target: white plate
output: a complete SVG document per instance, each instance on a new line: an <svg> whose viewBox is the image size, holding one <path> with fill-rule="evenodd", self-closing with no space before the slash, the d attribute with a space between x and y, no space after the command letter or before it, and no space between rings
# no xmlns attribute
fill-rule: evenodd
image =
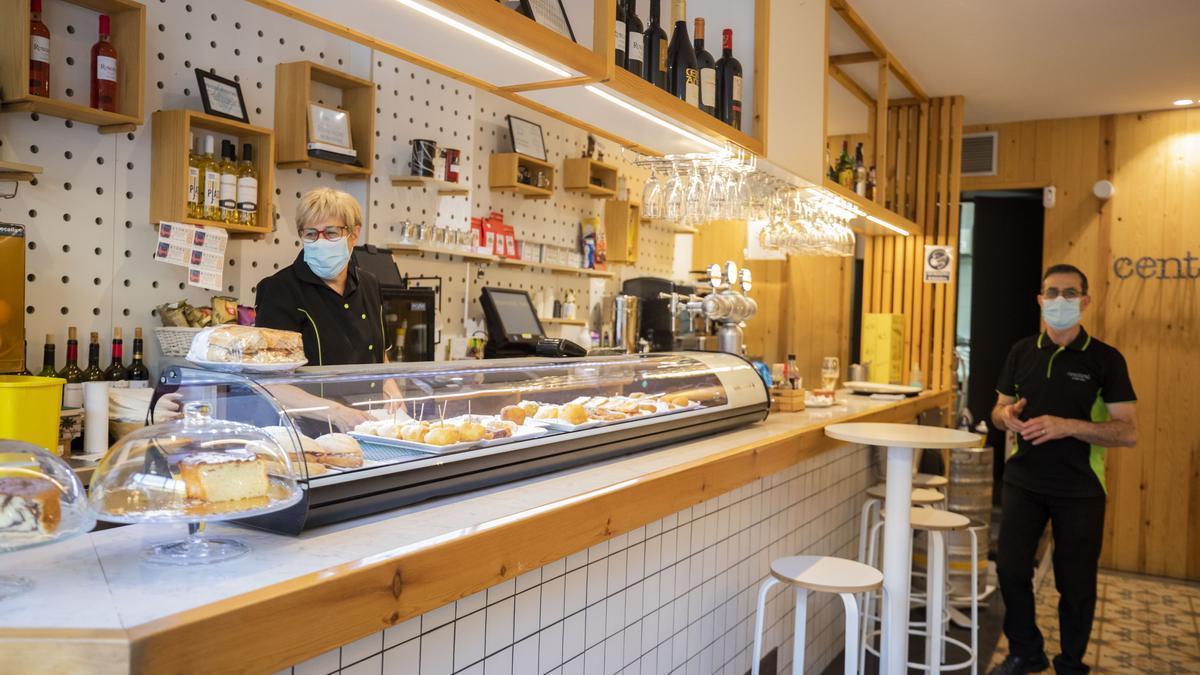
<svg viewBox="0 0 1200 675"><path fill-rule="evenodd" d="M845 387L851 390L855 393L866 394L874 394L878 393L887 394L902 394L907 396L919 394L924 390L920 387L856 381L849 381L844 383Z"/></svg>
<svg viewBox="0 0 1200 675"><path fill-rule="evenodd" d="M608 424L613 424L683 412L701 407L700 402L692 401L687 407L661 408L657 411L652 413L644 413L617 420L608 421L604 420L590 420L582 424L574 425L555 419L527 419L528 423L537 424L558 430L571 431L588 429Z"/></svg>
<svg viewBox="0 0 1200 675"><path fill-rule="evenodd" d="M387 437L364 434L351 431L349 435L356 438L383 445L417 450L433 454L442 454L470 449L481 445L480 441L464 442L447 445L435 445Z"/></svg>
<svg viewBox="0 0 1200 675"><path fill-rule="evenodd" d="M545 435L549 430L544 427L529 424L530 419L525 425L518 425L517 430L512 436L490 439L485 439L477 442L484 447L490 447ZM498 416L490 415L471 415L472 421L486 425L491 420L498 420ZM466 421L468 416L463 415L446 419L446 423L453 425Z"/></svg>
<svg viewBox="0 0 1200 675"><path fill-rule="evenodd" d="M833 407L837 403L835 399L828 401L823 401L815 399L811 399L805 398L805 407L807 408L820 409Z"/></svg>
<svg viewBox="0 0 1200 675"><path fill-rule="evenodd" d="M240 373L244 372L261 373L291 372L302 366L306 365L307 361L264 364L233 362L217 362L195 359L187 359L190 363L207 369L230 373Z"/></svg>

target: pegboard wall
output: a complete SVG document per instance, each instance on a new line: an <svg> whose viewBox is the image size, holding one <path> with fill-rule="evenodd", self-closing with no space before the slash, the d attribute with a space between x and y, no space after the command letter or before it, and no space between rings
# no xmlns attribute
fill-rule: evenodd
<svg viewBox="0 0 1200 675"><path fill-rule="evenodd" d="M272 234L256 239L231 239L227 253L223 292L253 306L256 282L292 262L302 249L294 227L295 206L303 192L322 185L348 191L363 204L365 241L380 246L397 240L398 222L409 220L468 230L470 219L500 210L524 241L574 246L581 217L603 215L603 201L561 189L562 161L583 153L588 133L503 99L239 0L148 0L145 93L146 124L129 134L101 135L91 125L27 113L0 114L0 158L44 167L37 181L21 185L16 199L0 200L0 220L26 226L26 308L27 362L36 371L44 334L54 334L61 362L67 326L100 333L105 346L114 326L147 328L146 358L153 370L160 356L151 328L160 324L154 307L180 299L205 305L214 293L185 285L185 269L152 261L156 231L149 219L151 113L158 109L201 108L193 68L210 69L241 84L252 124L273 128L276 63L311 60L376 82L375 170L369 180L336 181L333 175L305 170L277 170ZM662 224L642 225L638 266L616 266L617 278L609 280L466 263L456 256L397 256L401 274L442 278L442 335L468 335L482 328L477 289L485 285L576 292L584 318L626 278L644 275L678 277L690 259L690 241ZM553 199L533 200L488 190L488 155L511 150L505 117L511 113L542 125L548 154L560 174ZM46 0L43 17L53 34L52 96L87 104L90 48L95 39L96 14L77 5ZM390 175L407 173L412 138L428 138L462 151L462 180L472 187L469 196L440 196L430 189L392 186ZM624 184L637 199L646 176L614 144L597 139L606 160L620 166ZM563 336L578 339L585 329L563 328Z"/></svg>

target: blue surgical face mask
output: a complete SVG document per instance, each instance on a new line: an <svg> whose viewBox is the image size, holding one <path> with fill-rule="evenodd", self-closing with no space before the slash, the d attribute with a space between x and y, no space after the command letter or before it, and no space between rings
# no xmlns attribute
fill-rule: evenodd
<svg viewBox="0 0 1200 675"><path fill-rule="evenodd" d="M312 271L319 277L326 280L331 280L335 278L346 268L351 256L348 246L348 237L334 242L321 238L314 242L303 242L303 259Z"/></svg>
<svg viewBox="0 0 1200 675"><path fill-rule="evenodd" d="M1062 331L1070 328L1080 321L1080 298L1070 299L1059 297L1052 300L1043 300L1042 309L1042 315L1047 325L1056 330Z"/></svg>

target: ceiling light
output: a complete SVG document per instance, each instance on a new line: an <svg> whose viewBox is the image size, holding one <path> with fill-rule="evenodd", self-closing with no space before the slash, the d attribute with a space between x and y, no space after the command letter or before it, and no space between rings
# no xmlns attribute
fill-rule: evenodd
<svg viewBox="0 0 1200 675"><path fill-rule="evenodd" d="M901 228L891 224L873 215L866 215L867 220L882 226L896 233L906 237L910 235L909 232Z"/></svg>
<svg viewBox="0 0 1200 675"><path fill-rule="evenodd" d="M414 0L396 0L401 4L438 21L542 68L559 77L570 77L571 73L557 66L515 46L479 30L453 17L438 11Z"/></svg>
<svg viewBox="0 0 1200 675"><path fill-rule="evenodd" d="M585 89L598 96L630 111L654 123L700 144L714 152L720 152L725 151L723 147L699 135L684 128L662 119L644 110L593 85L586 85Z"/></svg>
<svg viewBox="0 0 1200 675"><path fill-rule="evenodd" d="M1191 99L1180 99L1174 101L1173 104L1177 106L1185 106L1192 105L1195 101Z"/></svg>

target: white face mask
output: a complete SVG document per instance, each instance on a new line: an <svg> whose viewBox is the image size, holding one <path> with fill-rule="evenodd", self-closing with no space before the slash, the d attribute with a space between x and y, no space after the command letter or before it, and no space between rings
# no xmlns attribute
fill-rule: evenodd
<svg viewBox="0 0 1200 675"><path fill-rule="evenodd" d="M1043 300L1042 307L1042 316L1048 326L1058 331L1067 330L1079 322L1081 313L1080 304L1081 298L1068 299L1061 296L1052 300Z"/></svg>
<svg viewBox="0 0 1200 675"><path fill-rule="evenodd" d="M322 238L314 242L304 242L303 247L304 260L317 277L327 280L335 279L345 268L350 260L349 239L345 238L332 242Z"/></svg>

